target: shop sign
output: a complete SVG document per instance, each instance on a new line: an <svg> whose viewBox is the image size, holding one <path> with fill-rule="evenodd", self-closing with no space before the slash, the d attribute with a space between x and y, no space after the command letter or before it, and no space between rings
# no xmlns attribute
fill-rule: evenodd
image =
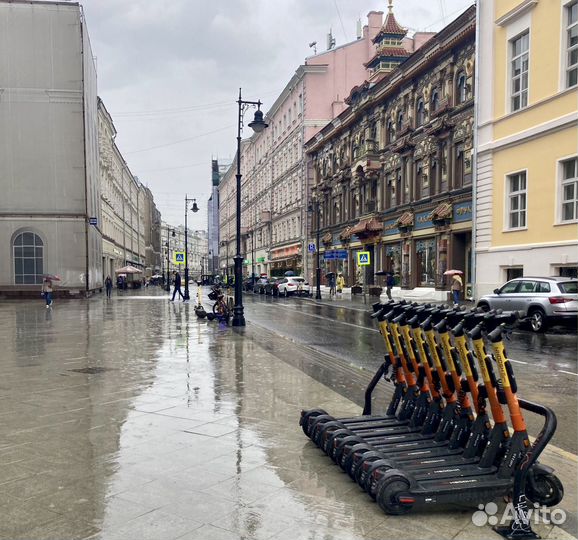
<svg viewBox="0 0 578 540"><path fill-rule="evenodd" d="M265 257L259 257L255 260L259 263L261 263L265 262Z"/></svg>
<svg viewBox="0 0 578 540"><path fill-rule="evenodd" d="M433 227L433 223L431 217L431 211L425 211L427 212L422 212L415 214L415 219L414 230L424 229Z"/></svg>
<svg viewBox="0 0 578 540"><path fill-rule="evenodd" d="M343 260L347 259L347 250L330 250L324 252L323 257L326 260L344 259Z"/></svg>
<svg viewBox="0 0 578 540"><path fill-rule="evenodd" d="M397 225L397 219L394 219L383 222L383 235L386 235L385 236L398 234L400 233L399 229Z"/></svg>
<svg viewBox="0 0 578 540"><path fill-rule="evenodd" d="M454 205L453 212L453 222L463 222L472 220L472 201L467 201Z"/></svg>

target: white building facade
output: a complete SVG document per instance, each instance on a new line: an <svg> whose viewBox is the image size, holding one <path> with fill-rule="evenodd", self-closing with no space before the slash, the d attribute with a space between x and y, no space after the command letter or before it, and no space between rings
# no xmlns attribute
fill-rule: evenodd
<svg viewBox="0 0 578 540"><path fill-rule="evenodd" d="M58 289L60 295L83 296L102 287L102 238L100 224L100 187L98 171L97 92L96 72L88 34L81 8L78 4L8 1L1 0L0 6L0 166L0 293L4 295L37 295L44 274L56 274L61 278Z"/></svg>

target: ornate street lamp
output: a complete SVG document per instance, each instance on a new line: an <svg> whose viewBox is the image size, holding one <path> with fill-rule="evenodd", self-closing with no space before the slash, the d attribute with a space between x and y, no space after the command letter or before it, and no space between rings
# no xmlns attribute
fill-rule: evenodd
<svg viewBox="0 0 578 540"><path fill-rule="evenodd" d="M320 255L320 239L319 206L319 200L314 200L309 203L307 211L312 215L312 221L315 215L316 223L316 289L315 299L321 300L321 293L320 284L321 278Z"/></svg>
<svg viewBox="0 0 578 540"><path fill-rule="evenodd" d="M195 199L190 199L185 196L185 262L185 269L184 271L185 287L183 300L187 301L190 299L189 290L189 283L188 260L188 251L187 228L188 205L189 201L193 203L190 209L193 213L197 213L199 209Z"/></svg>
<svg viewBox="0 0 578 540"><path fill-rule="evenodd" d="M263 121L263 113L260 109L261 104L260 100L256 102L252 101L244 101L242 98L241 89L239 89L238 108L237 160L236 187L236 253L234 257L235 289L235 304L233 310L233 317L232 322L233 326L245 326L244 309L242 301L242 269L243 257L241 254L241 177L241 135L243 124L243 116L246 110L251 107L256 107L257 109L254 115L254 120L248 124L257 134L261 132L269 125Z"/></svg>
<svg viewBox="0 0 578 540"><path fill-rule="evenodd" d="M166 244L167 252L167 267L166 278L167 276L166 283L166 291L170 293L170 240L169 233L173 233L172 234L173 239L176 235L176 234L174 229L170 229L167 224L167 240Z"/></svg>

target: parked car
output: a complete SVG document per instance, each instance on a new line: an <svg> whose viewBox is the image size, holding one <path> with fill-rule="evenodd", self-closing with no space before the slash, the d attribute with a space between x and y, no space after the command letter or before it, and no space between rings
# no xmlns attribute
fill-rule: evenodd
<svg viewBox="0 0 578 540"><path fill-rule="evenodd" d="M269 278L265 286L265 294L275 296L279 296L278 283L279 285L279 278L272 277L270 278Z"/></svg>
<svg viewBox="0 0 578 540"><path fill-rule="evenodd" d="M285 277L280 279L277 283L279 295L285 296L286 297L293 294L297 295L301 295L308 296L310 293L310 287L303 277L297 276L291 276L289 277Z"/></svg>
<svg viewBox="0 0 578 540"><path fill-rule="evenodd" d="M533 332L543 332L551 323L576 323L578 314L578 279L562 277L521 277L509 281L493 293L481 297L476 305L486 310L499 308L509 311L520 311L528 318Z"/></svg>
<svg viewBox="0 0 578 540"><path fill-rule="evenodd" d="M264 277L260 277L262 278L257 279L253 287L253 292L259 294L265 294L265 288L268 281L268 278Z"/></svg>
<svg viewBox="0 0 578 540"><path fill-rule="evenodd" d="M242 287L244 291L252 291L253 289L254 284L255 280L253 277L248 277L250 278L245 278L243 281L243 287Z"/></svg>

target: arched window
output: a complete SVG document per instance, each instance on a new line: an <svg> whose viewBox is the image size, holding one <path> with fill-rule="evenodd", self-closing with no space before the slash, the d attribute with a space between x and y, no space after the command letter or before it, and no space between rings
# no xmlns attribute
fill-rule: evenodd
<svg viewBox="0 0 578 540"><path fill-rule="evenodd" d="M391 143L391 142L395 141L395 129L393 121L390 118L387 122L387 129L386 127L387 135L387 143Z"/></svg>
<svg viewBox="0 0 578 540"><path fill-rule="evenodd" d="M404 126L404 115L405 114L401 113L398 115L397 124L397 129L398 133L401 132Z"/></svg>
<svg viewBox="0 0 578 540"><path fill-rule="evenodd" d="M466 102L466 77L464 72L459 72L456 81L456 104L460 104Z"/></svg>
<svg viewBox="0 0 578 540"><path fill-rule="evenodd" d="M24 232L19 234L14 238L13 245L14 274L15 284L41 284L44 272L43 261L43 241L39 236L31 232Z"/></svg>
<svg viewBox="0 0 578 540"><path fill-rule="evenodd" d="M431 102L431 113L433 113L437 111L439 107L439 94L437 90L432 91Z"/></svg>
<svg viewBox="0 0 578 540"><path fill-rule="evenodd" d="M417 103L416 108L416 127L422 126L425 122L425 108L423 99L420 98Z"/></svg>

